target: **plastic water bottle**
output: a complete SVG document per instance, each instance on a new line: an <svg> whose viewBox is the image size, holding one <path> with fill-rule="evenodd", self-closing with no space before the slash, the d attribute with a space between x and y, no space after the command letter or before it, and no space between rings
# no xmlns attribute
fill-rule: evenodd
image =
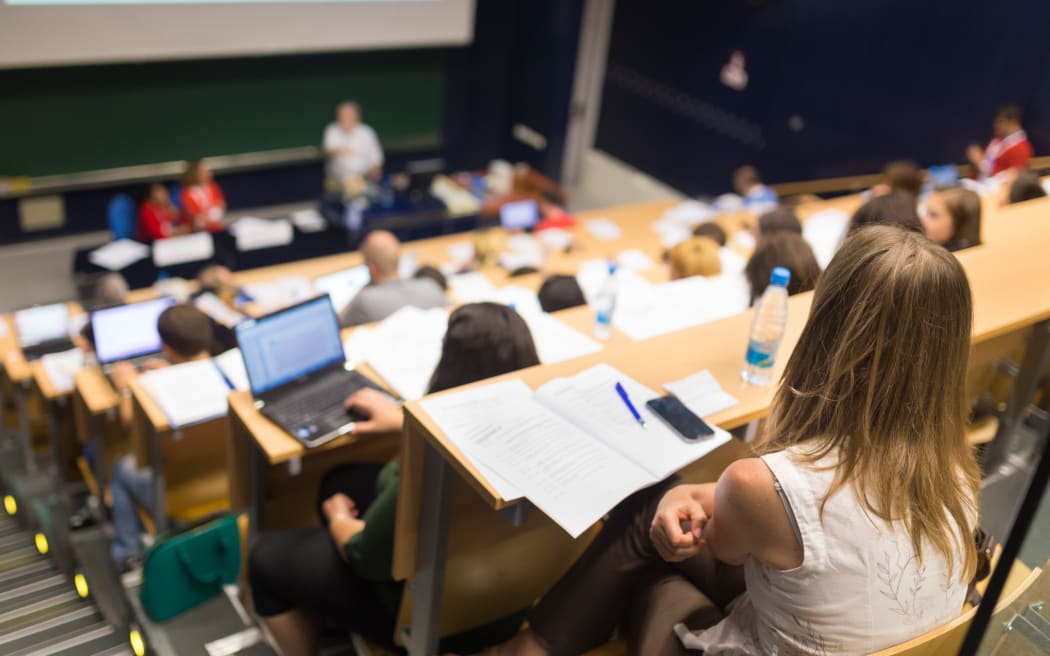
<svg viewBox="0 0 1050 656"><path fill-rule="evenodd" d="M596 317L594 329L594 336L603 340L609 339L612 334L612 318L615 307L617 294L616 263L610 261L608 269L609 274L593 302L596 313Z"/></svg>
<svg viewBox="0 0 1050 656"><path fill-rule="evenodd" d="M769 383L776 356L785 330L787 319L787 286L790 280L790 271L783 267L775 267L772 272L770 285L766 289L756 306L745 359L741 372L742 379L752 385L764 385Z"/></svg>

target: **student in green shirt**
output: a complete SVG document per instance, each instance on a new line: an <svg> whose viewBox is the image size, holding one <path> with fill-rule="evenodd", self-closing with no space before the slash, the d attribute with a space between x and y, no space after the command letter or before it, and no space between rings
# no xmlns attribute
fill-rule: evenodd
<svg viewBox="0 0 1050 656"><path fill-rule="evenodd" d="M305 656L315 654L319 632L323 627L355 632L383 645L391 645L403 584L394 581L391 574L399 473L397 460L384 464L355 464L329 471L320 487L322 522L327 528L296 529L262 535L252 548L249 571L254 607L284 656ZM463 305L450 315L440 360L430 380L429 392L437 392L540 364L528 325L512 308L491 302ZM389 396L366 388L347 399L348 405L369 419L357 422L353 431L358 434L399 432L402 428L402 410Z"/></svg>

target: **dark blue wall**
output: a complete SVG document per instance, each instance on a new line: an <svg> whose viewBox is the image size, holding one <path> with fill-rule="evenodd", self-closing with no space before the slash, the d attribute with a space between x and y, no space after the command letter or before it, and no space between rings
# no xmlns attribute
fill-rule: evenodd
<svg viewBox="0 0 1050 656"><path fill-rule="evenodd" d="M688 193L715 193L727 190L732 169L745 162L758 165L768 181L777 182L876 172L889 160L910 157L925 165L963 161L967 143L988 140L994 107L1013 101L1022 105L1037 154L1050 153L1050 3L1040 0L1001 0L994 3L971 0L866 0L862 2L834 2L830 0L762 0L626 1L617 3L596 146ZM736 48L746 53L749 86L737 92L720 83L720 70ZM791 117L801 118L801 130L788 127Z"/></svg>

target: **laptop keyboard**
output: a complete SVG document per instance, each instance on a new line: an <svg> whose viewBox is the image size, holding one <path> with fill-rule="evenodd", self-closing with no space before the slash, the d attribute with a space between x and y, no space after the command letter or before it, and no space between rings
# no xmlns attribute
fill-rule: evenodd
<svg viewBox="0 0 1050 656"><path fill-rule="evenodd" d="M344 401L355 390L348 386L346 377L339 377L337 383L329 378L299 390L283 398L271 407L271 411L285 423L293 426L317 421L325 417L344 412ZM347 414L347 421L351 420Z"/></svg>

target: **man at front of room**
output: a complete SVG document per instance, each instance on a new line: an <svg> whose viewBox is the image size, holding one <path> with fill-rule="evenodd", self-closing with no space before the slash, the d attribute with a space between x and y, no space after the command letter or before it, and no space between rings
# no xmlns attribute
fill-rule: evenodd
<svg viewBox="0 0 1050 656"><path fill-rule="evenodd" d="M1015 105L1005 105L997 110L993 126L994 137L983 151L978 145L972 145L968 151L968 157L978 171L980 178L990 177L1011 169L1025 169L1033 154L1033 149L1021 124L1021 109Z"/></svg>
<svg viewBox="0 0 1050 656"><path fill-rule="evenodd" d="M360 121L360 109L356 102L348 101L340 104L336 112L336 122L329 124L325 130L323 144L326 156L328 158L326 172L329 182L344 184L349 178L366 177L377 182L381 176L384 155L374 130Z"/></svg>

